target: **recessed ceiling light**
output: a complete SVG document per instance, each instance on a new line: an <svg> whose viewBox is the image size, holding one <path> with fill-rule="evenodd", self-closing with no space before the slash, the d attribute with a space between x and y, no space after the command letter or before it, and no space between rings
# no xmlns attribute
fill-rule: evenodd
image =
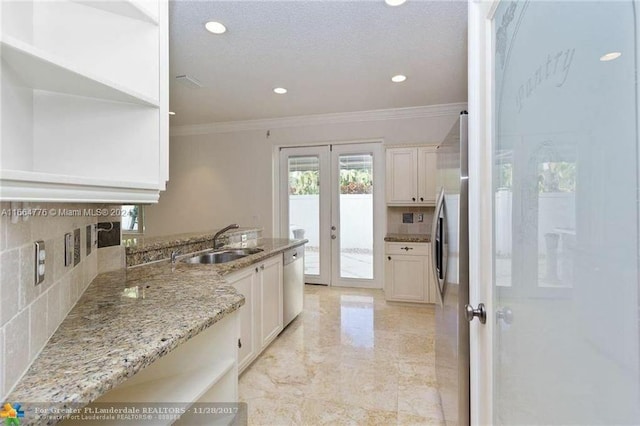
<svg viewBox="0 0 640 426"><path fill-rule="evenodd" d="M611 61L616 59L620 57L621 56L621 52L610 52L600 57L600 61L606 62L607 61Z"/></svg>
<svg viewBox="0 0 640 426"><path fill-rule="evenodd" d="M401 82L403 82L408 78L404 75L398 74L400 75L396 75L391 78L392 82L398 83Z"/></svg>
<svg viewBox="0 0 640 426"><path fill-rule="evenodd" d="M210 21L205 24L205 28L210 32L214 34L221 34L225 33L227 29L226 28L222 23L214 21Z"/></svg>
<svg viewBox="0 0 640 426"><path fill-rule="evenodd" d="M390 6L399 6L405 3L407 1L405 0L385 0L385 3Z"/></svg>
<svg viewBox="0 0 640 426"><path fill-rule="evenodd" d="M172 111L169 111L168 114L174 116L172 115L176 115L176 113Z"/></svg>
<svg viewBox="0 0 640 426"><path fill-rule="evenodd" d="M287 93L287 89L286 88L278 87L279 88L274 88L273 91L277 94L285 94Z"/></svg>

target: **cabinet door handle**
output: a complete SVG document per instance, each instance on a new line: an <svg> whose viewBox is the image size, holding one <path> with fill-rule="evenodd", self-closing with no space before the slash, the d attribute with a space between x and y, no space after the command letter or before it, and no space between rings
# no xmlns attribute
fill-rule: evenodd
<svg viewBox="0 0 640 426"><path fill-rule="evenodd" d="M420 200L421 202L425 200L424 199L423 197L420 197Z"/></svg>
<svg viewBox="0 0 640 426"><path fill-rule="evenodd" d="M411 247L405 246L407 247L405 247L400 248L406 251L413 250L413 248Z"/></svg>
<svg viewBox="0 0 640 426"><path fill-rule="evenodd" d="M391 260L391 256L388 256L388 260Z"/></svg>
<svg viewBox="0 0 640 426"><path fill-rule="evenodd" d="M242 345L241 340L242 339L238 338L238 348L242 348Z"/></svg>
<svg viewBox="0 0 640 426"><path fill-rule="evenodd" d="M414 201L415 203L416 199L415 197L414 197L412 197L412 201Z"/></svg>
<svg viewBox="0 0 640 426"><path fill-rule="evenodd" d="M262 264L260 267L261 270L264 270L265 268L264 264L263 266Z"/></svg>
<svg viewBox="0 0 640 426"><path fill-rule="evenodd" d="M256 267L255 270L256 273L260 272L259 271L258 267Z"/></svg>

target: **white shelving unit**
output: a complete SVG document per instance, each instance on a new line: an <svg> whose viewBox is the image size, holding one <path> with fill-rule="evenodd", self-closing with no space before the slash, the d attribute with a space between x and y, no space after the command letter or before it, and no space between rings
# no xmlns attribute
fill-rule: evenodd
<svg viewBox="0 0 640 426"><path fill-rule="evenodd" d="M238 376L237 349L238 311L228 315L220 321L140 371L132 377L106 393L88 406L92 407L99 403L121 403L126 404L141 403L160 404L165 403L187 409L195 403L235 403L238 398ZM65 426L79 424L95 424L117 426L131 423L131 421L117 420L76 421L68 420L61 423ZM211 420L211 416L197 415L178 423L192 425ZM157 419L153 424L158 426L174 424L175 419Z"/></svg>
<svg viewBox="0 0 640 426"><path fill-rule="evenodd" d="M0 35L1 78L0 137L0 199L19 201L156 202L168 179L168 8L166 0L132 1L124 0L102 1L80 1L59 0L6 2L0 4L1 28Z"/></svg>

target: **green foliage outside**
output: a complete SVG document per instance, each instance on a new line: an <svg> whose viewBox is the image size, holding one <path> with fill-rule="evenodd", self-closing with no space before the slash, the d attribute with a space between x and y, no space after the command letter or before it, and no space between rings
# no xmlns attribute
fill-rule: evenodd
<svg viewBox="0 0 640 426"><path fill-rule="evenodd" d="M340 170L340 194L372 194L373 182L371 170L355 169L350 170ZM290 195L318 195L320 187L319 182L319 175L318 171L297 171L289 173L289 191Z"/></svg>
<svg viewBox="0 0 640 426"><path fill-rule="evenodd" d="M545 162L538 165L538 193L545 193L570 192L575 192L576 186L576 163L564 162ZM512 190L513 184L513 167L512 163L503 163L498 166L499 189L504 190Z"/></svg>

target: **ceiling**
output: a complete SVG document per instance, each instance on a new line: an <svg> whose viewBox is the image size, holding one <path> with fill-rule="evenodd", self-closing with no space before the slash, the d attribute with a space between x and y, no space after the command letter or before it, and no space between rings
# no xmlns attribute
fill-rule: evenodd
<svg viewBox="0 0 640 426"><path fill-rule="evenodd" d="M381 0L320 1L170 1L170 109L177 114L171 118L171 126L344 112L363 111L463 102L467 100L466 69L467 1L447 1L409 0L402 6L390 7ZM204 24L211 20L222 22L229 29L223 35L214 35L205 30ZM199 80L205 87L191 88L177 82L174 77L184 74ZM395 74L405 74L408 78L404 83L392 83L390 79ZM274 87L286 87L289 93L283 95L273 94Z"/></svg>

